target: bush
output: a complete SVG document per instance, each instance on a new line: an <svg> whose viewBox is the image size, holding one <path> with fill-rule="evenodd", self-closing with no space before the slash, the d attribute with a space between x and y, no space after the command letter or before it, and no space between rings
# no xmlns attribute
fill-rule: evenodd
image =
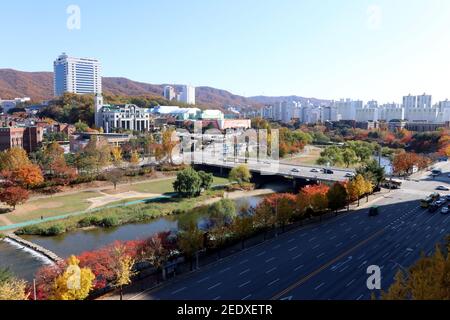
<svg viewBox="0 0 450 320"><path fill-rule="evenodd" d="M98 217L94 216L89 216L84 218L78 222L78 226L81 228L84 228L92 226L98 226L101 222L101 221Z"/></svg>
<svg viewBox="0 0 450 320"><path fill-rule="evenodd" d="M99 225L102 227L107 228L118 226L119 224L120 223L118 218L114 217L106 217L101 220Z"/></svg>
<svg viewBox="0 0 450 320"><path fill-rule="evenodd" d="M44 235L47 236L54 236L59 235L65 232L66 230L64 226L60 224L56 224L51 226L44 231Z"/></svg>

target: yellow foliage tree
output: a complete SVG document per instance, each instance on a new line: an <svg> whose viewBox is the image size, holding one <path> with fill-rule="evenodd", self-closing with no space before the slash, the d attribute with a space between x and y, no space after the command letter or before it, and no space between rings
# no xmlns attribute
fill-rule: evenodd
<svg viewBox="0 0 450 320"><path fill-rule="evenodd" d="M67 260L68 266L65 272L61 275L55 279L54 288L53 300L83 300L87 298L89 294L93 287L93 283L95 276L92 271L88 268L79 268L79 261L76 256L72 256Z"/></svg>
<svg viewBox="0 0 450 320"><path fill-rule="evenodd" d="M122 151L120 147L114 147L112 150L112 158L113 162L116 166L120 165L123 159L122 155Z"/></svg>
<svg viewBox="0 0 450 320"><path fill-rule="evenodd" d="M140 159L139 155L137 151L133 151L131 155L130 162L133 165L137 166L139 164L140 160Z"/></svg>
<svg viewBox="0 0 450 320"><path fill-rule="evenodd" d="M116 259L116 265L114 269L115 276L115 280L114 285L120 289L120 300L123 300L123 287L131 283L132 281L132 277L136 274L133 270L134 264L135 264L135 260L125 253L124 246L119 245L114 248L114 255Z"/></svg>
<svg viewBox="0 0 450 320"><path fill-rule="evenodd" d="M5 300L28 300L29 295L26 289L27 286L26 281L13 278L0 282L0 301Z"/></svg>

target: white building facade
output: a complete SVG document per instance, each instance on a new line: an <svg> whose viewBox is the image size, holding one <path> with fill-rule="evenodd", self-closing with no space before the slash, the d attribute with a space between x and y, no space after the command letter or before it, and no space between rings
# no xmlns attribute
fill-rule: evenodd
<svg viewBox="0 0 450 320"><path fill-rule="evenodd" d="M57 58L54 62L54 96L60 96L67 92L68 93L81 94L102 94L102 82L101 65L99 61L95 59L70 57L64 53Z"/></svg>

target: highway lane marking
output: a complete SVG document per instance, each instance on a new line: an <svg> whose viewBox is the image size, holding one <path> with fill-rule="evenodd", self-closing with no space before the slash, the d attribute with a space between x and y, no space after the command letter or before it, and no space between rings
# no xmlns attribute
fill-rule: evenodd
<svg viewBox="0 0 450 320"><path fill-rule="evenodd" d="M266 260L265 263L269 263L275 260L275 257L273 257L271 258Z"/></svg>
<svg viewBox="0 0 450 320"><path fill-rule="evenodd" d="M241 265L246 263L250 261L247 259L244 260L239 263Z"/></svg>
<svg viewBox="0 0 450 320"><path fill-rule="evenodd" d="M348 287L352 285L355 281L355 279L352 280L348 283L347 283L346 287Z"/></svg>
<svg viewBox="0 0 450 320"><path fill-rule="evenodd" d="M275 267L271 269L266 272L266 274L269 274L278 269L276 268L278 267Z"/></svg>
<svg viewBox="0 0 450 320"><path fill-rule="evenodd" d="M294 250L298 249L297 245L296 247L294 247L288 250L289 252L296 251Z"/></svg>
<svg viewBox="0 0 450 320"><path fill-rule="evenodd" d="M337 244L336 247L338 247L342 246L343 243L341 242Z"/></svg>
<svg viewBox="0 0 450 320"><path fill-rule="evenodd" d="M309 242L312 242L316 240L318 238L314 237L310 239L309 238Z"/></svg>
<svg viewBox="0 0 450 320"><path fill-rule="evenodd" d="M298 271L304 267L304 265L301 265L297 267L293 270L295 271Z"/></svg>
<svg viewBox="0 0 450 320"><path fill-rule="evenodd" d="M317 245L311 248L314 250L320 247L320 244Z"/></svg>
<svg viewBox="0 0 450 320"><path fill-rule="evenodd" d="M280 279L279 278L269 283L268 286L271 286L276 283L280 281Z"/></svg>
<svg viewBox="0 0 450 320"><path fill-rule="evenodd" d="M251 269L248 269L244 271L239 274L241 276L251 271Z"/></svg>
<svg viewBox="0 0 450 320"><path fill-rule="evenodd" d="M279 249L281 246L282 245L277 245L275 246L271 249L275 250Z"/></svg>
<svg viewBox="0 0 450 320"><path fill-rule="evenodd" d="M247 300L253 296L250 294L248 295L242 299L241 298L242 301Z"/></svg>
<svg viewBox="0 0 450 320"><path fill-rule="evenodd" d="M212 290L222 285L222 282L220 282L215 285L208 288L208 290Z"/></svg>
<svg viewBox="0 0 450 320"><path fill-rule="evenodd" d="M277 300L286 295L290 292L303 284L312 278L328 268L337 262L363 246L367 243L376 238L385 232L385 227L369 237L365 239L353 247L349 249L330 261L314 271L305 277L302 278L295 283L288 287L284 290L272 297L272 300Z"/></svg>
<svg viewBox="0 0 450 320"><path fill-rule="evenodd" d="M325 285L325 283L321 283L319 286L315 287L314 291L315 290L316 291Z"/></svg>
<svg viewBox="0 0 450 320"><path fill-rule="evenodd" d="M318 259L324 256L326 254L324 253L321 254L315 257Z"/></svg>
<svg viewBox="0 0 450 320"><path fill-rule="evenodd" d="M219 274L222 274L226 272L231 270L231 267L229 267L227 268L220 271L219 270Z"/></svg>
<svg viewBox="0 0 450 320"><path fill-rule="evenodd" d="M252 282L250 281L248 281L244 283L240 285L239 284L239 288L242 288L246 286Z"/></svg>
<svg viewBox="0 0 450 320"><path fill-rule="evenodd" d="M295 241L297 239L293 238L289 240L288 243L291 243Z"/></svg>
<svg viewBox="0 0 450 320"><path fill-rule="evenodd" d="M172 292L172 293L170 294L175 295L187 289L188 288L184 287L182 288Z"/></svg>
<svg viewBox="0 0 450 320"><path fill-rule="evenodd" d="M292 260L295 260L299 258L304 254L302 253L292 258Z"/></svg>
<svg viewBox="0 0 450 320"><path fill-rule="evenodd" d="M362 293L356 300L361 300L364 296Z"/></svg>
<svg viewBox="0 0 450 320"><path fill-rule="evenodd" d="M337 238L337 236L333 236L328 239L331 240L331 241Z"/></svg>
<svg viewBox="0 0 450 320"><path fill-rule="evenodd" d="M198 283L198 284L206 281L210 279L209 275L208 277L202 279L196 282Z"/></svg>
<svg viewBox="0 0 450 320"><path fill-rule="evenodd" d="M221 296L219 296L215 298L212 300L216 301L221 299Z"/></svg>
<svg viewBox="0 0 450 320"><path fill-rule="evenodd" d="M266 251L264 251L256 255L258 257L262 256L266 254Z"/></svg>

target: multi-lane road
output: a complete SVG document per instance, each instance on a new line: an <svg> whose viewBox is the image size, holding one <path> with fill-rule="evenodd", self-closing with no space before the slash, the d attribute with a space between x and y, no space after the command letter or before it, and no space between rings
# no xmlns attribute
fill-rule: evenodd
<svg viewBox="0 0 450 320"><path fill-rule="evenodd" d="M440 181L433 181L426 174L415 181L405 181L404 189L390 192L360 210L331 219L325 222L286 233L272 240L237 254L182 278L175 280L156 290L148 290L137 292L128 298L135 299L225 300L284 299L370 299L373 292L366 285L368 277L367 268L373 265L380 266L382 279L382 289L387 290L398 270L412 265L420 256L422 252L429 254L433 251L435 244L443 240L450 232L450 215L443 215L438 212L432 214L419 207L419 199L434 191L437 185L449 184L450 180L446 176L450 168L444 167L445 174ZM371 219L368 215L368 207L375 204L380 207L380 215Z"/></svg>

